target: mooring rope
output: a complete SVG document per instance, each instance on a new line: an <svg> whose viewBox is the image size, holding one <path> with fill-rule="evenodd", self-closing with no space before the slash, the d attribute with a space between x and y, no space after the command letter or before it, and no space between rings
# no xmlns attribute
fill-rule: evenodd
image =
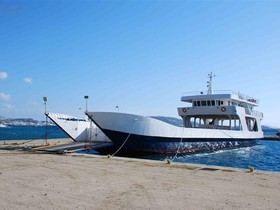
<svg viewBox="0 0 280 210"><path fill-rule="evenodd" d="M128 135L122 145L118 148L116 152L111 155L111 157L115 156L122 148L125 144L129 138L133 129L134 125L134 124L139 120L135 119L133 125L132 123L131 129Z"/></svg>
<svg viewBox="0 0 280 210"><path fill-rule="evenodd" d="M175 158L176 158L178 153L180 149L183 138L184 130L185 130L183 126L182 128L183 129L182 132L181 139L179 143L179 146L178 146L175 156L170 160L173 162Z"/></svg>
<svg viewBox="0 0 280 210"><path fill-rule="evenodd" d="M179 143L179 145L176 152L174 157L170 160L168 160L167 159L167 163L171 163L169 162L171 161L172 163L177 156L179 152L183 138L184 131L184 127L182 127L183 131L182 129L182 135L181 139ZM232 139L234 139L234 138L223 131L219 129L217 130L219 130L223 133L228 136Z"/></svg>
<svg viewBox="0 0 280 210"><path fill-rule="evenodd" d="M233 139L235 138L231 136L222 130L220 129L216 129L222 132L224 134Z"/></svg>

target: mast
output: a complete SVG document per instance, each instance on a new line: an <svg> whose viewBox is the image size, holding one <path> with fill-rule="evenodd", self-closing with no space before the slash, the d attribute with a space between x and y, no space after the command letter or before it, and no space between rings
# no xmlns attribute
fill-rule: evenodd
<svg viewBox="0 0 280 210"><path fill-rule="evenodd" d="M216 76L212 74L212 71L209 75L208 73L209 81L207 81L208 86L207 84L208 89L207 94L210 95L214 94L212 87L212 78Z"/></svg>

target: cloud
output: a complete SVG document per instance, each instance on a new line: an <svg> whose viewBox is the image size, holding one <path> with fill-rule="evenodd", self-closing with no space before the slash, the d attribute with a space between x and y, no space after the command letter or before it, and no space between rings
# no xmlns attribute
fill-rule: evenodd
<svg viewBox="0 0 280 210"><path fill-rule="evenodd" d="M7 79L8 75L7 72L0 72L0 80L2 80Z"/></svg>
<svg viewBox="0 0 280 210"><path fill-rule="evenodd" d="M15 107L10 104L4 104L0 106L0 111L5 113L6 111L6 113L9 112L14 112L15 111Z"/></svg>
<svg viewBox="0 0 280 210"><path fill-rule="evenodd" d="M5 104L4 106L7 110L11 110L15 108L13 106L9 104Z"/></svg>
<svg viewBox="0 0 280 210"><path fill-rule="evenodd" d="M37 102L31 102L30 105L35 106L39 105L38 104Z"/></svg>
<svg viewBox="0 0 280 210"><path fill-rule="evenodd" d="M6 94L2 92L0 92L0 100L7 101L11 100L10 99L10 95Z"/></svg>
<svg viewBox="0 0 280 210"><path fill-rule="evenodd" d="M32 84L32 78L25 78L23 79L24 83L28 84Z"/></svg>

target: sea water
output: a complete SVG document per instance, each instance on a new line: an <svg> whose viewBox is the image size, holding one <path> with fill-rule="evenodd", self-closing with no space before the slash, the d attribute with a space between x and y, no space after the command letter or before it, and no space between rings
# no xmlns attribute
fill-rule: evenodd
<svg viewBox="0 0 280 210"><path fill-rule="evenodd" d="M47 126L47 128L44 126L9 126L7 127L0 127L0 140L27 140L40 139L44 139L47 132L47 138L68 138L68 137L61 129L56 126Z"/></svg>
<svg viewBox="0 0 280 210"><path fill-rule="evenodd" d="M153 155L138 157L141 158L145 158L157 160L162 160L169 159L175 162L212 165L231 167L242 168L247 168L252 167L258 170L276 171L280 172L280 141L269 141L259 140L256 145L250 147L246 147L233 149L217 150L217 151L203 153L183 155L170 155L166 156L162 155Z"/></svg>
<svg viewBox="0 0 280 210"><path fill-rule="evenodd" d="M246 168L253 167L258 170L276 171L280 172L280 141L269 141L259 140L256 145L249 147L245 147L241 148L220 150L216 151L203 153L183 155L152 155L132 156L135 158L140 158L164 161L164 160L169 159L173 160L175 162L202 164L222 166L231 167L242 168ZM38 127L20 126L15 126L11 127L0 127L0 140L24 140L41 139L45 138L46 127L42 126ZM47 128L48 138L68 138L68 136L60 129L56 126L48 126ZM270 133L265 131L265 135L275 135L275 130Z"/></svg>

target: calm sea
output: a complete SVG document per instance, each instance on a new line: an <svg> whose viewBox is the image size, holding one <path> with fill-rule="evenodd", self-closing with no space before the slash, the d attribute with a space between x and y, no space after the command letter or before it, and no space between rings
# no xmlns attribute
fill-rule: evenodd
<svg viewBox="0 0 280 210"><path fill-rule="evenodd" d="M24 140L41 139L45 138L46 128L45 126L40 126L36 127L32 126L11 126L9 127L3 127L5 128L0 127L0 140ZM48 126L47 129L48 138L66 138L68 137L61 129L56 126Z"/></svg>
<svg viewBox="0 0 280 210"><path fill-rule="evenodd" d="M276 171L280 172L280 141L267 141L259 140L257 144L253 146L249 147L235 149L225 150L221 150L213 152L196 154L190 155L177 155L173 161L176 162L202 164L224 166L242 168L246 168L253 167L259 170ZM0 140L24 140L41 139L45 137L45 127L34 127L16 126L14 127L0 128ZM48 129L48 138L68 138L68 136L56 126L49 126ZM172 159L175 157L171 155L148 155L144 156L138 156L135 158L140 158L158 160ZM275 131L265 131L265 135L275 135Z"/></svg>
<svg viewBox="0 0 280 210"><path fill-rule="evenodd" d="M177 155L173 161L176 162L190 163L199 164L213 165L231 167L242 168L246 168L253 167L259 170L276 171L280 172L280 141L267 141L259 140L257 144L253 146L234 149L220 150L213 152L202 153L189 155ZM164 156L160 155L151 155L147 156L141 156L137 158L151 159L158 160L173 159L175 155Z"/></svg>

